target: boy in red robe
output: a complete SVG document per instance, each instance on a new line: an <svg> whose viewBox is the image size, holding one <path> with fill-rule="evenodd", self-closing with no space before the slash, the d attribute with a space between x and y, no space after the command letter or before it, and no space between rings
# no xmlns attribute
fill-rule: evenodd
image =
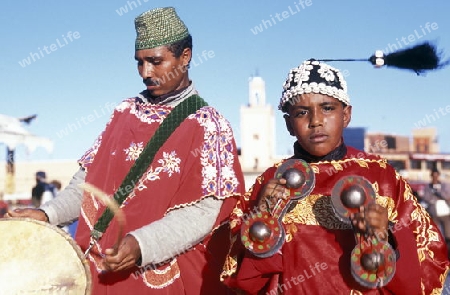
<svg viewBox="0 0 450 295"><path fill-rule="evenodd" d="M246 294L441 294L449 266L445 243L436 226L414 196L408 183L383 159L345 145L343 141L343 130L350 123L352 109L343 76L337 69L315 60L309 60L291 70L285 84L279 108L283 111L287 128L291 135L296 137L292 159L301 159L309 163L315 178L315 185L311 192L288 210L281 223L287 235L279 251L268 257L258 257L244 247L241 241L240 230L243 222L259 210L263 211L276 201L273 197L286 198L286 179L274 177L276 170L284 161L275 164L258 177L254 185L237 205L231 216L231 226L234 234L232 238L233 243L222 274L222 279L228 286ZM351 253L355 246L355 233L366 234L368 228L372 229L372 235L389 244L395 253L396 267L395 273L388 283L377 288L368 288L357 282L351 272ZM350 175L362 176L369 181L375 192L375 204L361 208L361 212L353 215L349 225L336 216L331 200L332 189L339 180Z"/></svg>

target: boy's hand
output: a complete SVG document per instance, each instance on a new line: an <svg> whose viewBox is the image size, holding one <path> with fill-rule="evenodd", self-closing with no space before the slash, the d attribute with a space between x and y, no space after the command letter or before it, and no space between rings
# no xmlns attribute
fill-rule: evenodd
<svg viewBox="0 0 450 295"><path fill-rule="evenodd" d="M388 212L386 208L382 206L375 203L371 203L366 207L361 207L359 213L354 214L351 218L353 226L358 232L371 236L376 236L379 240L388 241Z"/></svg>
<svg viewBox="0 0 450 295"><path fill-rule="evenodd" d="M285 186L286 180L282 178L278 179L277 178L273 178L262 188L259 194L258 199L258 208L265 208L271 212L280 199L287 200L289 191Z"/></svg>

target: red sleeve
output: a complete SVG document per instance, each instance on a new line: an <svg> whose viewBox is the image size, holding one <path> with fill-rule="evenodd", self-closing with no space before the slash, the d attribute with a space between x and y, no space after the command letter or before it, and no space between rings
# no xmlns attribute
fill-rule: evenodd
<svg viewBox="0 0 450 295"><path fill-rule="evenodd" d="M281 254L276 254L271 257L262 259L255 256L245 249L240 240L240 230L242 222L252 214L256 213L256 202L259 192L266 182L273 177L276 168L271 167L256 179L255 183L252 187L238 202L230 217L231 239L231 248L226 260L221 277L224 284L233 289L239 294L245 292L244 294L264 294L264 290L269 288L278 284L278 278L277 274L282 272L282 259Z"/></svg>
<svg viewBox="0 0 450 295"><path fill-rule="evenodd" d="M268 258L257 258L247 252L242 261L238 272L235 279L235 287L240 290L244 291L248 294L264 294L266 290L270 290L278 284L277 275L282 272L282 258L281 254L276 254Z"/></svg>

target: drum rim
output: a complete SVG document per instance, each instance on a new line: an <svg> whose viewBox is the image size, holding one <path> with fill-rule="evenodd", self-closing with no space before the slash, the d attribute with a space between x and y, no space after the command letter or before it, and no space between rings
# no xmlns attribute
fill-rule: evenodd
<svg viewBox="0 0 450 295"><path fill-rule="evenodd" d="M86 277L86 284L85 295L91 295L92 289L92 275L90 269L90 262L85 256L79 245L76 242L69 234L57 226L51 224L47 222L42 221L30 218L16 217L12 217L8 218L0 218L0 222L3 221L22 221L29 222L41 225L51 229L55 231L68 241L69 243L75 251L77 255L80 259L81 263L83 266Z"/></svg>

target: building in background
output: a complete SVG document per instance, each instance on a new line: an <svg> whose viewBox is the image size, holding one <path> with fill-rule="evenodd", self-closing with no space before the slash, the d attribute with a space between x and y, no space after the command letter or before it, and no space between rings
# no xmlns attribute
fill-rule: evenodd
<svg viewBox="0 0 450 295"><path fill-rule="evenodd" d="M240 161L244 174L245 181L247 190L253 184L256 177L280 158L275 155L275 147L276 143L275 132L275 123L274 110L272 106L266 103L265 81L259 76L249 77L249 88L248 103L240 108L240 128L241 134Z"/></svg>
<svg viewBox="0 0 450 295"><path fill-rule="evenodd" d="M275 120L273 106L266 104L265 81L260 77L251 77L249 80L249 99L247 105L241 106L240 113L241 147L241 166L247 171L259 171L272 165L275 152Z"/></svg>
<svg viewBox="0 0 450 295"><path fill-rule="evenodd" d="M366 151L377 154L387 159L390 164L393 165L400 174L411 182L428 182L430 179L430 171L434 166L441 171L441 176L443 179L450 180L450 154L440 152L436 128L431 127L429 128L413 129L411 137L407 136L377 133L366 134Z"/></svg>
<svg viewBox="0 0 450 295"><path fill-rule="evenodd" d="M416 153L433 154L439 154L440 150L437 138L437 132L436 128L426 128L414 129L412 133L411 151Z"/></svg>

